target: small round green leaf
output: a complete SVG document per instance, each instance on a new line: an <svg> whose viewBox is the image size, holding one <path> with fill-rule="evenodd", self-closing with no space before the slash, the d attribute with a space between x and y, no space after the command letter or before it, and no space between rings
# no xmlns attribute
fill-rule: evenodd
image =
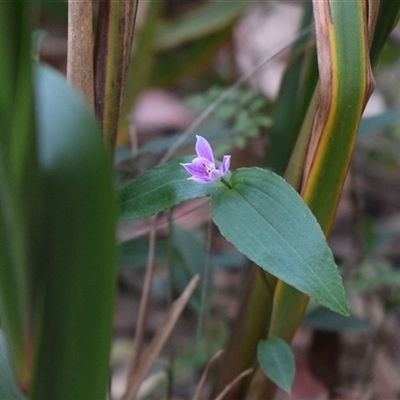
<svg viewBox="0 0 400 400"><path fill-rule="evenodd" d="M295 190L283 179L274 173L258 168L244 168L235 171L230 179L231 189L222 187L212 195L213 219L223 236L252 261L268 272L316 300L326 307L345 316L350 314L341 278L320 226L310 210Z"/></svg>
<svg viewBox="0 0 400 400"><path fill-rule="evenodd" d="M295 374L295 362L293 353L289 345L283 340L277 337L273 337L259 342L257 349L257 358L261 368L268 378L285 391L289 393L291 389Z"/></svg>

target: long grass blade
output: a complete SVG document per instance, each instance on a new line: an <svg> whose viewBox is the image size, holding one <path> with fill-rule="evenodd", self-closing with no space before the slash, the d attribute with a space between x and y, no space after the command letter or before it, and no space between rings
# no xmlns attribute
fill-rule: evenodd
<svg viewBox="0 0 400 400"><path fill-rule="evenodd" d="M36 146L31 63L31 12L32 2L28 1L0 2L0 52L4 55L0 60L0 240L0 314L2 327L19 385L25 391L29 389L33 346L32 341L32 315L34 279L33 271L36 258L35 248L40 238L37 231L40 215L40 189L36 156Z"/></svg>
<svg viewBox="0 0 400 400"><path fill-rule="evenodd" d="M318 58L320 77L318 100L303 175L302 196L317 218L324 232L328 235L332 224L341 191L349 164L362 112L373 88L373 81L369 59L368 38L367 29L368 23L364 1L342 2L329 1L323 2L316 0L313 2L317 39ZM275 290L273 311L268 337L277 336L290 342L300 322L308 301L308 297L280 281ZM266 378L260 382L253 396L260 399L272 398L275 389L273 383Z"/></svg>

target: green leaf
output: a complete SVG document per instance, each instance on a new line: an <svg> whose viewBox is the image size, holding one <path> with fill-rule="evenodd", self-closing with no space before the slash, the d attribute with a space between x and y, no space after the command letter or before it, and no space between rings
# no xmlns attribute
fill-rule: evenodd
<svg viewBox="0 0 400 400"><path fill-rule="evenodd" d="M324 306L344 315L349 315L349 310L341 278L325 238L314 216L298 194L287 182L274 173L258 168L245 168L234 171L230 180L233 189L222 188L212 195L213 218L223 236L240 251L262 268L283 281L317 300Z"/></svg>
<svg viewBox="0 0 400 400"><path fill-rule="evenodd" d="M258 361L262 370L268 377L272 381L278 386L289 393L295 376L295 362L293 353L289 345L283 340L277 337L273 337L266 340L260 341L257 348L257 355Z"/></svg>
<svg viewBox="0 0 400 400"><path fill-rule="evenodd" d="M120 208L120 219L124 220L144 218L166 210L180 203L188 200L211 195L217 187L223 186L220 182L216 182L208 184L200 184L188 179L190 175L179 163L184 163L191 162L195 156L190 156L177 160L173 160L165 164L156 167L140 175L122 187L119 194Z"/></svg>
<svg viewBox="0 0 400 400"><path fill-rule="evenodd" d="M315 329L327 331L343 331L351 329L360 332L366 332L371 331L371 326L365 321L353 315L352 314L350 318L344 317L324 307L319 306L314 309L306 314L302 321L302 326L311 329Z"/></svg>
<svg viewBox="0 0 400 400"><path fill-rule="evenodd" d="M38 67L35 73L38 138L39 166L43 183L43 232L41 237L43 245L39 267L35 273L39 296L35 300L37 323L34 375L30 390L31 399L105 399L109 377L109 356L112 333L113 307L116 273L115 264L115 194L113 189L111 161L106 150L95 118L76 91L68 84L63 76L46 67Z"/></svg>
<svg viewBox="0 0 400 400"><path fill-rule="evenodd" d="M0 312L1 326L7 339L9 352L20 386L26 389L30 378L31 368L32 324L30 312L32 306L30 270L37 258L36 245L41 238L37 231L41 212L38 168L36 157L36 142L33 99L31 57L31 9L34 3L28 0L15 2L0 2L0 53L8 55L0 58L0 217Z"/></svg>
<svg viewBox="0 0 400 400"><path fill-rule="evenodd" d="M18 388L15 379L14 372L10 364L6 343L4 336L2 331L0 331L0 389L0 398L10 400L24 400L25 398Z"/></svg>
<svg viewBox="0 0 400 400"><path fill-rule="evenodd" d="M240 2L222 1L217 2L208 2L201 7L194 11L186 14L178 20L173 21L160 29L156 38L156 45L158 49L169 49L191 40L195 40L222 29L233 22L245 9L249 4L245 1Z"/></svg>

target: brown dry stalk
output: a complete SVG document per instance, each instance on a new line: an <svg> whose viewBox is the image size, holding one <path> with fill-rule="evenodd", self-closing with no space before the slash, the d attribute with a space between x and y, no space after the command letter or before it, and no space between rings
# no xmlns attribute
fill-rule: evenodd
<svg viewBox="0 0 400 400"><path fill-rule="evenodd" d="M205 384L209 374L211 370L215 365L218 360L219 360L223 353L223 350L220 350L213 356L207 365L205 370L204 371L198 384L192 400L200 400L200 397Z"/></svg>
<svg viewBox="0 0 400 400"><path fill-rule="evenodd" d="M68 82L76 88L83 96L92 110L94 106L94 89L93 66L93 31L92 22L93 12L92 1L83 1L69 0L68 5L68 40L67 63L67 76Z"/></svg>

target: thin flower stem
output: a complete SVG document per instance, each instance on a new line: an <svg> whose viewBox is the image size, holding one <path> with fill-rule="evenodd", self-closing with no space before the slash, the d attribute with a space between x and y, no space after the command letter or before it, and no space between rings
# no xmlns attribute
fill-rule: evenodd
<svg viewBox="0 0 400 400"><path fill-rule="evenodd" d="M229 189L233 189L233 187L228 181L221 177L220 179L223 184Z"/></svg>

